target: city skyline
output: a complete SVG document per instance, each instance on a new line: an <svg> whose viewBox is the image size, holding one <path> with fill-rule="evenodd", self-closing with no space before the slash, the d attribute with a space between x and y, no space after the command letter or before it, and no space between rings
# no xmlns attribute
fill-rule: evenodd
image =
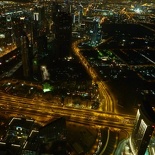
<svg viewBox="0 0 155 155"><path fill-rule="evenodd" d="M152 155L155 150L154 143L155 139L153 129L155 122L147 118L145 111L150 105L154 110L155 88L155 32L154 28L155 22L155 3L144 2L112 1L108 2L92 1L79 2L73 1L40 1L27 3L5 2L0 3L1 7L0 18L0 94L1 127L2 129L0 136L0 151L5 154L9 149L15 155L32 153L34 154L45 153L57 155L60 149L64 155L74 154L79 155L138 155L147 154ZM8 122L11 118L14 120L20 120L16 125L18 129L13 130ZM54 123L61 119L65 120L62 130L56 127ZM35 120L37 126L25 128L24 124L28 123L31 120ZM63 129L66 131L65 143L60 143L63 134L61 133ZM37 143L33 138L30 131L33 131L34 137L38 132L42 133L37 139ZM144 139L140 142L140 136L147 131ZM61 139L51 140L57 136ZM144 99L147 104L143 107ZM51 130L54 135L49 135ZM138 115L142 115L138 121ZM140 149L143 144L144 150ZM31 147L35 143L34 149ZM54 147L59 150L53 150Z"/></svg>

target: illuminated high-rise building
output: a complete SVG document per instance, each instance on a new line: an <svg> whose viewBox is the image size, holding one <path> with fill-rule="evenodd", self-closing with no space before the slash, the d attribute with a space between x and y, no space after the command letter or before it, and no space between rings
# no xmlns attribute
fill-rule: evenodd
<svg viewBox="0 0 155 155"><path fill-rule="evenodd" d="M33 33L32 31L33 37L33 41L35 44L39 35L39 12L36 12L36 10L33 14Z"/></svg>
<svg viewBox="0 0 155 155"><path fill-rule="evenodd" d="M83 7L80 3L80 5L78 5L78 23L80 24L82 22L83 14Z"/></svg>
<svg viewBox="0 0 155 155"><path fill-rule="evenodd" d="M21 47L22 59L23 73L24 77L28 77L29 75L29 67L28 62L29 64L28 59L28 52L27 41L25 36L22 36L21 39Z"/></svg>
<svg viewBox="0 0 155 155"><path fill-rule="evenodd" d="M97 35L99 28L98 29L99 25L99 19L94 19L93 22L92 35L91 39L92 37L91 43L92 41L92 45L96 45L96 44L98 40L97 39Z"/></svg>
<svg viewBox="0 0 155 155"><path fill-rule="evenodd" d="M32 75L32 60L33 54L31 50L30 50L28 37L23 33L23 34L20 39L21 43L21 48L22 60L23 72L23 76L26 78L30 78Z"/></svg>
<svg viewBox="0 0 155 155"><path fill-rule="evenodd" d="M13 37L13 33L12 30L13 32L12 27L12 19L10 15L7 15L6 18L7 31L6 35L7 33L7 43L8 45L12 43L13 42L13 38L12 35Z"/></svg>
<svg viewBox="0 0 155 155"><path fill-rule="evenodd" d="M155 113L152 108L150 104L149 106L149 103L145 102L141 104L139 109L138 109L136 117L134 126L133 131L130 138L130 144L131 150L133 154L134 155L144 155L148 146L148 145L150 141L151 136L152 138L152 134L154 130L155 124Z"/></svg>
<svg viewBox="0 0 155 155"><path fill-rule="evenodd" d="M33 13L33 41L36 42L39 36L42 35L43 28L46 22L45 21L45 10L44 6L36 6Z"/></svg>

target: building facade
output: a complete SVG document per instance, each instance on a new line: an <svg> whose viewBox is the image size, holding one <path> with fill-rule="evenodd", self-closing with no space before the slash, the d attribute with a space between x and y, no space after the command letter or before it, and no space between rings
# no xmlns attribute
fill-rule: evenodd
<svg viewBox="0 0 155 155"><path fill-rule="evenodd" d="M27 35L23 33L23 37L22 35L20 39L21 45L21 52L22 58L23 74L24 78L31 78L33 74L33 68L32 61L33 55L32 50L29 46L29 41L27 36L25 36Z"/></svg>
<svg viewBox="0 0 155 155"><path fill-rule="evenodd" d="M155 113L152 108L150 104L149 106L149 103L145 102L141 104L139 109L138 109L136 117L134 126L130 139L130 147L133 154L134 155L144 155L148 146L148 145L150 141L151 136L152 138L152 134L154 130L155 124Z"/></svg>
<svg viewBox="0 0 155 155"><path fill-rule="evenodd" d="M55 42L56 46L55 57L58 58L63 58L69 56L70 56L71 44L72 28L72 18L70 14L70 13L63 12L59 11L61 12L57 12L57 14L55 14L54 21L53 19L54 25Z"/></svg>

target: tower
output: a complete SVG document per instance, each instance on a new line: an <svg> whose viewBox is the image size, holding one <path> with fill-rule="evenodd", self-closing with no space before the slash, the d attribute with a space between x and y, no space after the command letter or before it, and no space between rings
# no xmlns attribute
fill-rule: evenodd
<svg viewBox="0 0 155 155"><path fill-rule="evenodd" d="M33 14L33 31L32 29L33 33L33 42L35 43L36 42L39 35L39 13L35 11Z"/></svg>
<svg viewBox="0 0 155 155"><path fill-rule="evenodd" d="M83 7L80 3L78 6L78 24L82 23L83 11Z"/></svg>
<svg viewBox="0 0 155 155"><path fill-rule="evenodd" d="M146 151L148 145L150 141L150 139L154 130L155 124L155 113L152 108L150 104L146 102L143 102L140 106L140 107L137 112L136 118L134 126L130 139L130 146L133 154L136 155L144 155Z"/></svg>
<svg viewBox="0 0 155 155"><path fill-rule="evenodd" d="M28 50L26 36L21 36L21 48L22 58L23 72L24 77L27 77L25 78L29 77L29 67L28 54Z"/></svg>
<svg viewBox="0 0 155 155"><path fill-rule="evenodd" d="M72 18L70 14L71 13L61 12L57 12L57 13L53 21L54 23L54 29L55 37L56 47L57 45L55 53L56 58L63 58L67 56L70 56L71 44L72 27Z"/></svg>
<svg viewBox="0 0 155 155"><path fill-rule="evenodd" d="M8 37L7 42L8 45L12 44L13 40L13 36L12 27L12 19L10 15L7 15L6 18L7 32L7 39Z"/></svg>
<svg viewBox="0 0 155 155"><path fill-rule="evenodd" d="M31 50L30 50L28 37L27 37L25 33L23 31L23 34L20 39L21 45L22 62L23 68L23 76L26 78L30 78L32 75L32 60L33 54Z"/></svg>

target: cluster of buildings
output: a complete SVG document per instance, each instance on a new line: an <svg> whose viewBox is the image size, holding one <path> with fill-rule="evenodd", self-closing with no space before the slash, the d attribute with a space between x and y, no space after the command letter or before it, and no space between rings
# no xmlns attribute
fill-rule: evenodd
<svg viewBox="0 0 155 155"><path fill-rule="evenodd" d="M73 150L69 146L67 133L68 134L66 126L66 119L63 117L54 120L50 122L46 125L42 127L36 123L33 119L29 119L17 117L13 117L6 126L6 130L5 135L1 136L0 145L0 154L3 155L7 154L12 155L40 155L44 154L63 155L69 155ZM133 129L131 134L128 139L126 139L117 146L115 151L114 151L116 155L120 154L127 155L146 155L144 154L154 155L155 149L155 135L154 131L155 125L155 113L151 107L148 102L143 102L140 106L137 112ZM82 155L84 152L79 153L77 154ZM75 146L76 151L79 150Z"/></svg>
<svg viewBox="0 0 155 155"><path fill-rule="evenodd" d="M12 44L16 44L17 47L20 51L22 59L23 71L24 77L31 77L33 73L31 72L38 72L38 68L36 66L38 61L47 54L47 38L46 34L49 33L49 39L54 38L56 42L54 50L54 54L53 54L55 58L68 56L71 46L71 39L72 23L72 19L69 13L61 11L61 6L55 3L50 7L53 7L52 12L52 17L53 21L47 21L47 17L45 17L45 7L39 5L32 8L30 8L29 13L27 10L10 12L8 14L7 12L1 15L1 24L3 24L4 28L5 29L1 30L2 35L1 36L2 43L1 48L2 53L8 46L12 46ZM2 66L6 63L1 63ZM51 35L50 31L53 30ZM53 23L52 27L51 23Z"/></svg>
<svg viewBox="0 0 155 155"><path fill-rule="evenodd" d="M128 139L123 141L116 150L115 154L121 154L122 151L122 153L124 155L144 155L148 154L149 155L153 155L155 151L155 135L154 131L155 125L155 113L151 106L149 103L144 101L140 106L137 112L137 114L135 120L133 129L131 134ZM121 153L120 151L119 153L120 147L121 149Z"/></svg>
<svg viewBox="0 0 155 155"><path fill-rule="evenodd" d="M1 32L0 36L1 40L1 48L0 46L2 52L11 46L14 45L21 48L20 50L22 54L23 70L24 77L31 77L39 71L40 73L40 67L39 61L48 54L54 59L62 58L66 57L71 56L71 45L72 39L79 38L89 38L89 45L94 46L98 45L104 38L106 34L101 29L103 23L110 22L116 23L132 22L130 23L141 21L137 17L142 17L146 19L147 17L153 18L153 15L151 17L148 13L153 14L154 5L149 3L144 5L142 4L131 3L129 7L127 2L122 2L108 3L106 6L102 3L98 1L90 3L88 2L62 1L58 2L42 1L35 3L29 3L23 4L18 7L16 3L12 3L9 5L3 2L1 4L2 8L2 12L0 16L1 20ZM138 9L148 10L144 13L139 13L134 10ZM50 54L47 51L51 48ZM113 7L116 3L116 8ZM130 10L132 10L132 15L130 11Z"/></svg>
<svg viewBox="0 0 155 155"><path fill-rule="evenodd" d="M18 117L15 117L10 120L11 121L7 124L6 133L1 139L0 144L0 154L3 155L7 154L12 155L33 155L46 154L63 155L67 154L66 144L67 144L66 138L67 134L66 129L66 122L65 118L60 118L56 120L52 121L48 124L42 127L35 123L35 121L31 119L22 118Z"/></svg>
<svg viewBox="0 0 155 155"><path fill-rule="evenodd" d="M103 38L100 25L103 21L108 22L115 20L116 23L120 22L122 23L126 22L127 17L130 23L139 21L144 22L154 22L154 15L148 16L148 12L154 13L154 5L151 9L147 9L145 4L141 7L146 9L146 13L140 16L138 12L136 14L125 9L120 11L118 16L116 12L117 8L112 12L108 10L102 10L99 6L94 9L92 7L100 4L99 2L86 8L87 4L86 2L77 4L69 1L61 2L61 6L58 2L49 3L48 1L42 1L40 5L36 5L28 9L29 4L24 4L25 10L21 9L18 11L12 11L6 12L3 5L3 14L0 15L0 24L3 25L0 29L1 30L0 38L3 42L0 42L0 52L4 52L9 47L15 46L18 47L7 56L0 57L0 70L3 72L6 68L12 65L11 61L20 62L22 59L23 76L26 78L31 78L38 74L39 71L42 76L42 80L49 80L50 76L46 65L41 66L41 61L46 57L50 57L51 59L56 61L71 57L72 55L71 46L72 40L83 37L84 38L89 37L89 45L96 46ZM70 154L66 148L67 135L66 134L66 123L64 118L61 118L52 122L45 126L40 128L36 128L36 125L33 119L12 118L7 127L6 135L3 136L0 143L0 154L5 154L13 151L15 155L26 155L30 154L34 155L43 154L65 155ZM124 150L124 155L144 155L146 151L151 155L155 154L154 136L155 118L154 112L148 103L142 103L138 110L133 130L128 141L128 149ZM107 21L107 16L111 16L111 20ZM124 48L125 41L120 45ZM103 14L106 18L100 18ZM110 5L110 9L114 4ZM93 105L94 107L99 105ZM136 9L139 11L138 7ZM93 16L94 13L96 17ZM68 61L71 59L66 59Z"/></svg>
<svg viewBox="0 0 155 155"><path fill-rule="evenodd" d="M146 102L142 103L139 109L138 109L135 121L135 123L130 139L130 146L133 153L133 154L140 155L145 154L146 150L146 148L148 149L147 151L151 153L149 154L154 154L155 149L154 146L154 142L152 143L150 143L150 139L153 138L154 140L154 135L155 121L155 113L150 105Z"/></svg>

